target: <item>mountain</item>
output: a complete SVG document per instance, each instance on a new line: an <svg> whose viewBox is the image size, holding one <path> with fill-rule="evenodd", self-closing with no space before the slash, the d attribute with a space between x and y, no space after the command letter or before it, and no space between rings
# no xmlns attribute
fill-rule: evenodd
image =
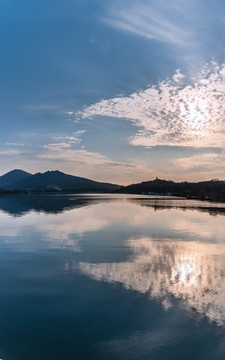
<svg viewBox="0 0 225 360"><path fill-rule="evenodd" d="M25 180L26 179L31 176L33 175L29 173L19 169L15 169L1 176L0 177L0 188L5 188L12 184L16 182Z"/></svg>
<svg viewBox="0 0 225 360"><path fill-rule="evenodd" d="M122 187L116 191L120 193L135 194L168 195L168 194L190 198L208 199L218 201L225 201L225 181L214 179L215 180L196 182L183 182L177 183L172 181L162 180L157 178L154 180L147 181Z"/></svg>
<svg viewBox="0 0 225 360"><path fill-rule="evenodd" d="M178 190L179 184L172 181L162 180L157 178L154 180L144 181L144 182L133 184L126 186L121 187L117 192L124 193L139 194L152 192L156 193L175 192Z"/></svg>
<svg viewBox="0 0 225 360"><path fill-rule="evenodd" d="M36 190L55 191L59 190L76 191L110 191L115 190L119 188L119 186L108 183L103 183L80 177L65 174L57 170L55 171L48 171L44 173L37 173L25 178L14 182L10 182L10 184L5 183L4 188L6 190Z"/></svg>

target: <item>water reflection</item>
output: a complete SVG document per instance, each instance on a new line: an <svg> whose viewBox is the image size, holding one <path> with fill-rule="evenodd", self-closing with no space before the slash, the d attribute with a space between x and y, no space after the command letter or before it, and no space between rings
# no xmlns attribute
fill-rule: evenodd
<svg viewBox="0 0 225 360"><path fill-rule="evenodd" d="M198 202L193 203L191 209L185 208L187 201L179 200L157 200L157 204L161 204L159 208L154 205L156 201L145 197L131 196L97 195L93 196L89 195L83 196L74 195L52 196L30 196L6 197L0 198L0 209L5 209L0 214L0 243L23 243L23 250L26 245L30 247L35 241L39 245L45 242L51 248L67 248L77 252L82 252L81 236L90 233L103 241L106 233L113 235L115 231L123 232L125 240L134 235L150 236L155 239L168 237L172 240L182 238L186 240L199 240L205 242L224 243L225 222L221 221L224 216L212 216L206 208L201 209ZM184 206L182 211L178 206ZM218 209L222 211L223 207Z"/></svg>
<svg viewBox="0 0 225 360"><path fill-rule="evenodd" d="M87 207L79 207L59 214L51 214L30 212L23 216L17 217L16 218L9 216L5 213L0 214L0 244L10 244L15 246L15 241L18 245L18 249L29 249L36 246L46 247L57 249L69 248L71 250L77 252L81 252L79 241L82 234L90 232L96 232L108 225L107 219L102 216L99 211L95 211L95 207L85 208Z"/></svg>
<svg viewBox="0 0 225 360"><path fill-rule="evenodd" d="M75 209L77 209L91 205L103 203L127 203L141 206L153 209L156 211L167 210L172 208L176 208L186 210L192 210L194 209L201 212L206 212L212 215L225 214L225 204L221 203L205 202L194 200L187 200L182 198L168 197L155 197L138 195L116 194L52 194L48 195L42 194L37 195L33 194L29 195L12 195L0 196L0 210L15 217L23 216L32 211L39 213L52 214L58 214Z"/></svg>
<svg viewBox="0 0 225 360"><path fill-rule="evenodd" d="M91 263L79 262L79 271L99 281L115 282L123 284L125 288L148 294L153 299L159 299L166 310L173 306L174 299L179 299L188 310L194 309L200 314L221 325L225 323L225 304L223 300L225 296L225 251L224 238L225 226L221 216L211 216L208 207L201 209L199 202L191 202L189 208L185 207L189 203L185 200L163 199L155 200L144 197L104 195L86 196L69 195L67 196L6 197L0 200L0 208L5 209L0 215L0 244L10 244L14 249L29 250L35 246L54 249L67 249L78 253L83 251L83 236L88 233L92 235L94 241L101 241L101 248L105 244L107 236L115 243L113 234L125 234L123 238L119 239L122 253L122 247L129 249L126 254L133 254L128 258L115 260L108 257L108 262L102 262L103 258L99 257L100 263ZM8 212L13 215L18 214L23 216L16 217L8 216ZM71 264L66 264L66 270L71 269ZM220 203L217 210L224 210ZM210 211L216 211L214 204ZM184 212L177 208L184 206Z"/></svg>
<svg viewBox="0 0 225 360"><path fill-rule="evenodd" d="M82 207L88 205L89 201L88 198L76 196L54 195L43 195L12 195L0 196L0 210L1 210L11 215L16 217L25 215L31 211L55 214L61 213L73 209Z"/></svg>
<svg viewBox="0 0 225 360"><path fill-rule="evenodd" d="M132 248L133 254L129 261L117 263L104 263L96 264L79 262L79 268L80 272L89 276L98 281L103 281L115 283L121 283L125 288L137 291L141 293L148 293L151 299L156 299L160 300L165 310L172 307L175 299L179 299L184 306L190 311L194 311L202 316L206 316L210 321L214 321L219 325L224 325L225 321L225 246L216 244L206 244L198 242L186 242L178 241L174 242L166 241L153 241L150 237L128 240L128 245Z"/></svg>

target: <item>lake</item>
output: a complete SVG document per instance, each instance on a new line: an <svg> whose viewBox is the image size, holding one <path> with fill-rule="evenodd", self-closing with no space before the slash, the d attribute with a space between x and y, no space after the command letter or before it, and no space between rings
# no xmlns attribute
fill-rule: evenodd
<svg viewBox="0 0 225 360"><path fill-rule="evenodd" d="M61 359L118 360L147 360L225 359L225 204L221 204L191 200L133 195L70 195L8 196L0 198L0 360L57 360Z"/></svg>

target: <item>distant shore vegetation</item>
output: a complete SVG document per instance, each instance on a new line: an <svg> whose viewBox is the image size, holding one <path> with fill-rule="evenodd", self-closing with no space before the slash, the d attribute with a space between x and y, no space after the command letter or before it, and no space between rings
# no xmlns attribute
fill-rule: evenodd
<svg viewBox="0 0 225 360"><path fill-rule="evenodd" d="M15 194L26 194L33 193L37 194L50 193L58 193L91 192L95 193L97 192L137 194L159 196L169 196L184 197L188 199L198 199L203 200L225 202L225 181L223 180L213 179L208 181L194 182L189 182L185 181L181 182L176 182L169 180L156 179L126 186L122 186L115 184L99 182L84 178L66 174L59 171L48 171L44 173L37 173L33 175L22 170L15 169L1 176L0 177L0 195Z"/></svg>

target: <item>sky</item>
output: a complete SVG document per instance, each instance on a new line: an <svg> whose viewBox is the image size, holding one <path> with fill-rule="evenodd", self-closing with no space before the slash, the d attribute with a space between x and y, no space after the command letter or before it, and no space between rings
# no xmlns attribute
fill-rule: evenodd
<svg viewBox="0 0 225 360"><path fill-rule="evenodd" d="M0 14L0 39L1 43L0 74L0 176L16 167L32 173L58 169L63 172L100 181L127 184L159 178L177 181L196 181L225 178L225 5L223 0L83 0L20 0L2 0Z"/></svg>

